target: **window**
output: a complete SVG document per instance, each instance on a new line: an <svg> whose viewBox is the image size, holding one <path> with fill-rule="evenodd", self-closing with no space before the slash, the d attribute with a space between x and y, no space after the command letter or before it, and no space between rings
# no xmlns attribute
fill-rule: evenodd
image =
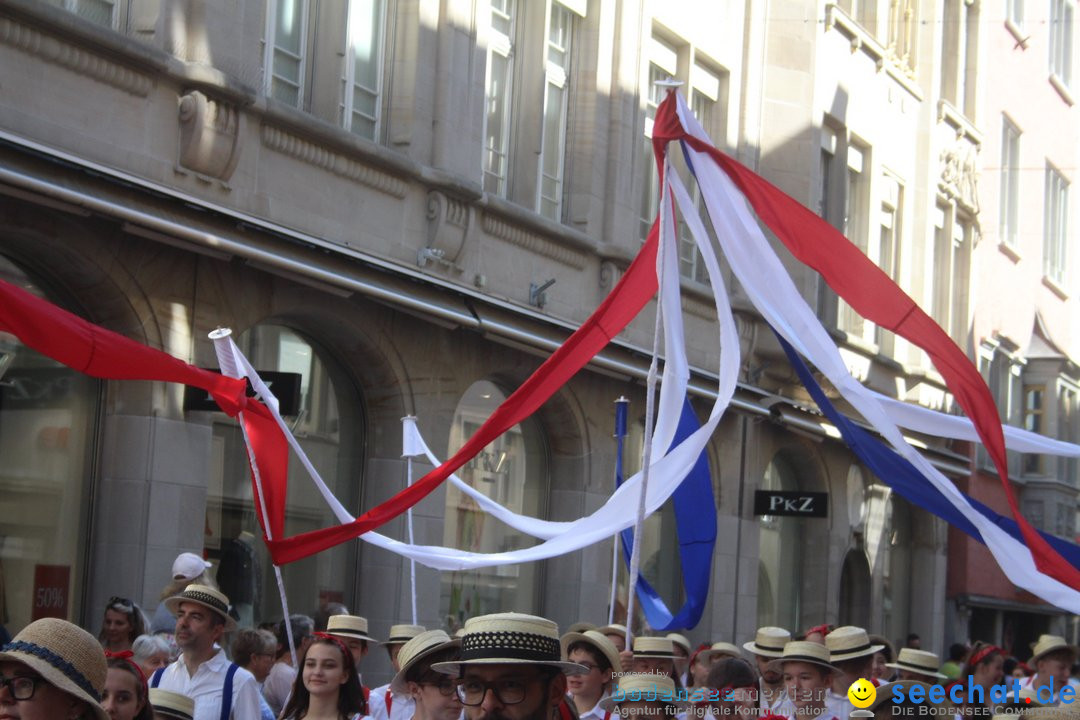
<svg viewBox="0 0 1080 720"><path fill-rule="evenodd" d="M956 208L939 202L935 216L934 242L931 314L934 319L962 348L967 346L970 258L974 228L972 220Z"/></svg>
<svg viewBox="0 0 1080 720"><path fill-rule="evenodd" d="M1023 390L1022 373L1024 360L1015 354L1016 345L1006 338L998 337L997 339L985 341L979 347L979 368L995 402L1002 423L1016 425L1024 420L1024 407L1021 403L1027 401L1022 396ZM1022 455L1014 451L1006 451L1009 476L1017 476L1022 470ZM981 468L994 471L994 465L983 445L977 444L976 461Z"/></svg>
<svg viewBox="0 0 1080 720"><path fill-rule="evenodd" d="M863 252L867 252L867 235L869 228L869 184L865 174L870 168L870 149L849 136L847 130L826 118L821 129L819 214L840 231ZM864 329L863 319L838 298L823 281L819 281L817 302L819 315L826 324L833 324L861 337Z"/></svg>
<svg viewBox="0 0 1080 720"><path fill-rule="evenodd" d="M1015 248L1018 242L1019 190L1020 166L1020 130L1005 116L1003 122L1001 157L1000 216L999 229L1001 242Z"/></svg>
<svg viewBox="0 0 1080 720"><path fill-rule="evenodd" d="M1045 427L1045 387L1041 385L1025 385L1023 389L1024 401L1024 409L1023 428L1029 431L1042 434ZM1023 458L1023 474L1042 475L1045 471L1043 454L1025 454Z"/></svg>
<svg viewBox="0 0 1080 720"><path fill-rule="evenodd" d="M274 99L298 108L303 104L303 85L307 47L307 37L308 5L307 0L270 0L267 13L266 52L265 61L267 94Z"/></svg>
<svg viewBox="0 0 1080 720"><path fill-rule="evenodd" d="M1066 385L1062 381L1059 385L1058 396L1058 409L1057 438L1066 442L1075 443L1080 442L1080 418L1078 414L1080 410L1080 390L1073 384ZM1059 480L1073 487L1080 487L1080 459L1073 457L1059 457Z"/></svg>
<svg viewBox="0 0 1080 720"><path fill-rule="evenodd" d="M979 0L943 0L941 83L941 96L970 120L975 117L976 75L976 62L978 51Z"/></svg>
<svg viewBox="0 0 1080 720"><path fill-rule="evenodd" d="M342 99L342 123L345 128L362 137L372 140L377 138L380 120L380 102L385 12L385 0L350 0L347 26Z"/></svg>
<svg viewBox="0 0 1080 720"><path fill-rule="evenodd" d="M877 256L875 260L880 268L895 281L899 280L900 270L900 249L901 231L900 220L902 216L903 186L893 178L887 176L882 179L883 190L885 195L881 208ZM874 326L874 339L881 353L892 356L894 349L894 333ZM866 321L867 325L871 325L870 321Z"/></svg>
<svg viewBox="0 0 1080 720"><path fill-rule="evenodd" d="M1058 171L1048 164L1046 169L1044 211L1043 275L1062 288L1066 285L1067 252L1066 248L1068 225L1068 183Z"/></svg>
<svg viewBox="0 0 1080 720"><path fill-rule="evenodd" d="M116 0L47 0L48 4L60 7L81 17L97 24L116 29L118 21L118 9Z"/></svg>
<svg viewBox="0 0 1080 720"><path fill-rule="evenodd" d="M801 627L800 591L802 587L803 549L806 545L805 529L808 522L804 517L759 516L759 565L757 589L757 624L792 628ZM759 489L775 491L800 491L799 474L795 464L784 455L778 454L768 464Z"/></svg>
<svg viewBox="0 0 1080 720"><path fill-rule="evenodd" d="M869 149L852 142L846 146L846 171L843 177L843 194L845 202L845 211L841 230L845 236L865 254L867 253L868 209L869 183L866 174L869 169ZM845 331L860 337L864 336L865 320L843 301L838 301L839 319L838 326Z"/></svg>
<svg viewBox="0 0 1080 720"><path fill-rule="evenodd" d="M536 420L529 419L512 428L486 447L457 473L461 480L515 512L542 518L546 510L544 503L548 494L547 453L542 430ZM521 612L538 612L538 566L536 562L472 570L441 573L440 615L451 629L461 626L468 617L511 609ZM483 553L510 551L535 544L535 539L506 526L479 509L471 499L452 486L447 486L443 546ZM448 456L453 455L506 398L505 393L491 382L484 380L472 384L459 401L450 430Z"/></svg>
<svg viewBox="0 0 1080 720"><path fill-rule="evenodd" d="M492 0L487 53L487 74L485 82L485 101L483 175L483 186L485 191L503 197L507 194L513 70L513 55L516 20L516 0Z"/></svg>
<svg viewBox="0 0 1080 720"><path fill-rule="evenodd" d="M334 495L353 513L359 508L363 422L358 410L361 401L347 375L314 341L294 330L280 325L258 325L236 337L237 344L257 369L299 374L299 402L296 416L287 419L298 441ZM237 422L215 412L205 518L205 556L216 563L216 579L238 613L242 627L281 618L281 607L272 564L263 542L250 542L262 532L257 521L247 451ZM354 569L358 566L356 543L340 545L316 556L280 567L290 606L304 612L336 601L355 607ZM286 504L285 532L287 536L334 525L338 521L312 482L289 482ZM289 474L291 478L307 478L296 457L290 453Z"/></svg>
<svg viewBox="0 0 1080 720"><path fill-rule="evenodd" d="M2 590L0 594L0 620L12 635L39 617L56 616L77 623L83 622L82 591L86 584L84 563L90 482L94 474L93 452L100 394L100 383L24 346L14 335L0 332L0 458L0 496L5 510L0 515L0 545L2 549ZM48 296L16 266L0 255L0 278L40 297ZM40 585L67 589L65 596L51 598L63 607L41 607L33 589ZM89 618L96 632L99 618ZM131 487L121 482L112 488Z"/></svg>
<svg viewBox="0 0 1080 720"><path fill-rule="evenodd" d="M549 11L545 66L545 90L537 207L538 213L556 221L561 221L569 88L568 89L573 22L573 13L556 2L549 2Z"/></svg>
<svg viewBox="0 0 1080 720"><path fill-rule="evenodd" d="M916 63L916 49L918 34L918 0L891 0L889 4L888 35L887 47L894 59L901 68L913 73Z"/></svg>
<svg viewBox="0 0 1080 720"><path fill-rule="evenodd" d="M642 151L643 182L640 208L639 235L642 242L646 238L658 211L659 178L651 142L652 128L656 109L665 96L665 89L657 84L657 82L678 77L678 53L675 48L653 36L650 45L648 77L648 86L642 94L647 98Z"/></svg>
<svg viewBox="0 0 1080 720"><path fill-rule="evenodd" d="M1074 4L1073 0L1052 0L1051 5L1049 57L1050 73L1067 87L1071 85L1072 63L1072 55Z"/></svg>
<svg viewBox="0 0 1080 720"><path fill-rule="evenodd" d="M1006 18L1008 22L1012 23L1016 28L1024 28L1024 20L1025 0L1006 0Z"/></svg>
<svg viewBox="0 0 1080 720"><path fill-rule="evenodd" d="M876 35L877 0L838 0L837 5L860 24L872 35Z"/></svg>

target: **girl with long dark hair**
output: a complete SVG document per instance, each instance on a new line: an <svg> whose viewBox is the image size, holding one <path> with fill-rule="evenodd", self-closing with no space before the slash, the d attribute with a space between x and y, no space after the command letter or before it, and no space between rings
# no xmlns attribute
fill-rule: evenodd
<svg viewBox="0 0 1080 720"><path fill-rule="evenodd" d="M292 693L280 716L282 720L357 720L368 713L352 654L339 639L320 633L315 633L315 640L304 650L300 660L300 668L293 686Z"/></svg>

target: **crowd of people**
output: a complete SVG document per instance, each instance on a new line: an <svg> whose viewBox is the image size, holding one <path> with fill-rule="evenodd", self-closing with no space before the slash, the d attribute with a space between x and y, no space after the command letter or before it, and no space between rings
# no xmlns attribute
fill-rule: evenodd
<svg viewBox="0 0 1080 720"><path fill-rule="evenodd" d="M452 636L443 630L405 624L393 626L385 642L370 636L366 619L335 607L318 619L296 614L276 625L276 633L264 628L238 628L227 597L215 586L202 559L186 552L174 563L174 580L149 621L132 601L114 597L107 604L98 638L65 620L47 618L31 623L0 649L0 720L361 720L591 720L658 715L665 718L745 716L773 720L844 720L849 717L898 717L903 715L996 716L1022 714L1030 720L1048 712L1080 718L1072 705L1080 685L1073 677L1079 650L1060 637L1043 634L1024 663L991 644L953 645L945 664L910 634L897 654L887 640L854 626L817 626L795 636L783 628L763 627L744 645L720 642L693 647L683 634L631 635L624 626L576 623L561 635L554 621L514 612L472 617ZM376 688L365 687L360 666L372 645L386 648L395 673L391 682ZM932 699L938 709L920 713ZM856 692L865 682L874 692Z"/></svg>

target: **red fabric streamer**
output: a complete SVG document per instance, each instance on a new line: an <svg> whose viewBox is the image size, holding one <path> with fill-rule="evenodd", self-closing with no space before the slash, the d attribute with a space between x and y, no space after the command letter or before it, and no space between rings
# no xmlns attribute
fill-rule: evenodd
<svg viewBox="0 0 1080 720"><path fill-rule="evenodd" d="M1008 475L1002 425L992 396L983 379L966 355L937 323L883 271L834 227L763 178L710 145L688 134L678 120L675 97L672 92L657 109L653 130L653 142L683 141L698 151L709 154L738 187L760 218L797 259L817 271L831 288L863 317L905 338L925 351L972 422L997 469L1013 516L1039 570L1071 588L1080 590L1080 572L1050 547L1021 514Z"/></svg>
<svg viewBox="0 0 1080 720"><path fill-rule="evenodd" d="M451 458L388 500L365 513L352 522L311 531L288 538L266 541L274 562L279 565L298 560L352 539L393 519L421 500L500 435L532 414L588 362L637 315L658 290L655 266L658 243L658 225L654 223L646 242L617 285L592 315L502 404ZM263 484L266 490L267 479L264 475Z"/></svg>

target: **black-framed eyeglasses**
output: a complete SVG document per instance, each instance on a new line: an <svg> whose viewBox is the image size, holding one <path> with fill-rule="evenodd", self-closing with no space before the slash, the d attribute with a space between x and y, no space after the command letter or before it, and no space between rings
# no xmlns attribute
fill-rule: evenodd
<svg viewBox="0 0 1080 720"><path fill-rule="evenodd" d="M32 699L39 683L47 682L43 678L39 677L18 676L10 678L0 678L0 689L7 688L15 700L23 701Z"/></svg>
<svg viewBox="0 0 1080 720"><path fill-rule="evenodd" d="M130 599L117 596L112 596L108 602L108 608L111 609L128 614L132 614L134 610L134 603Z"/></svg>
<svg viewBox="0 0 1080 720"><path fill-rule="evenodd" d="M489 689L497 700L503 705L512 705L520 703L525 699L528 687L528 681L516 678L508 678L487 682L476 680L460 680L456 686L458 697L465 706L480 706Z"/></svg>
<svg viewBox="0 0 1080 720"><path fill-rule="evenodd" d="M440 694L445 697L449 697L454 696L457 691L457 683L451 678L448 677L437 681L422 681L417 684L423 687L433 687L437 688Z"/></svg>

